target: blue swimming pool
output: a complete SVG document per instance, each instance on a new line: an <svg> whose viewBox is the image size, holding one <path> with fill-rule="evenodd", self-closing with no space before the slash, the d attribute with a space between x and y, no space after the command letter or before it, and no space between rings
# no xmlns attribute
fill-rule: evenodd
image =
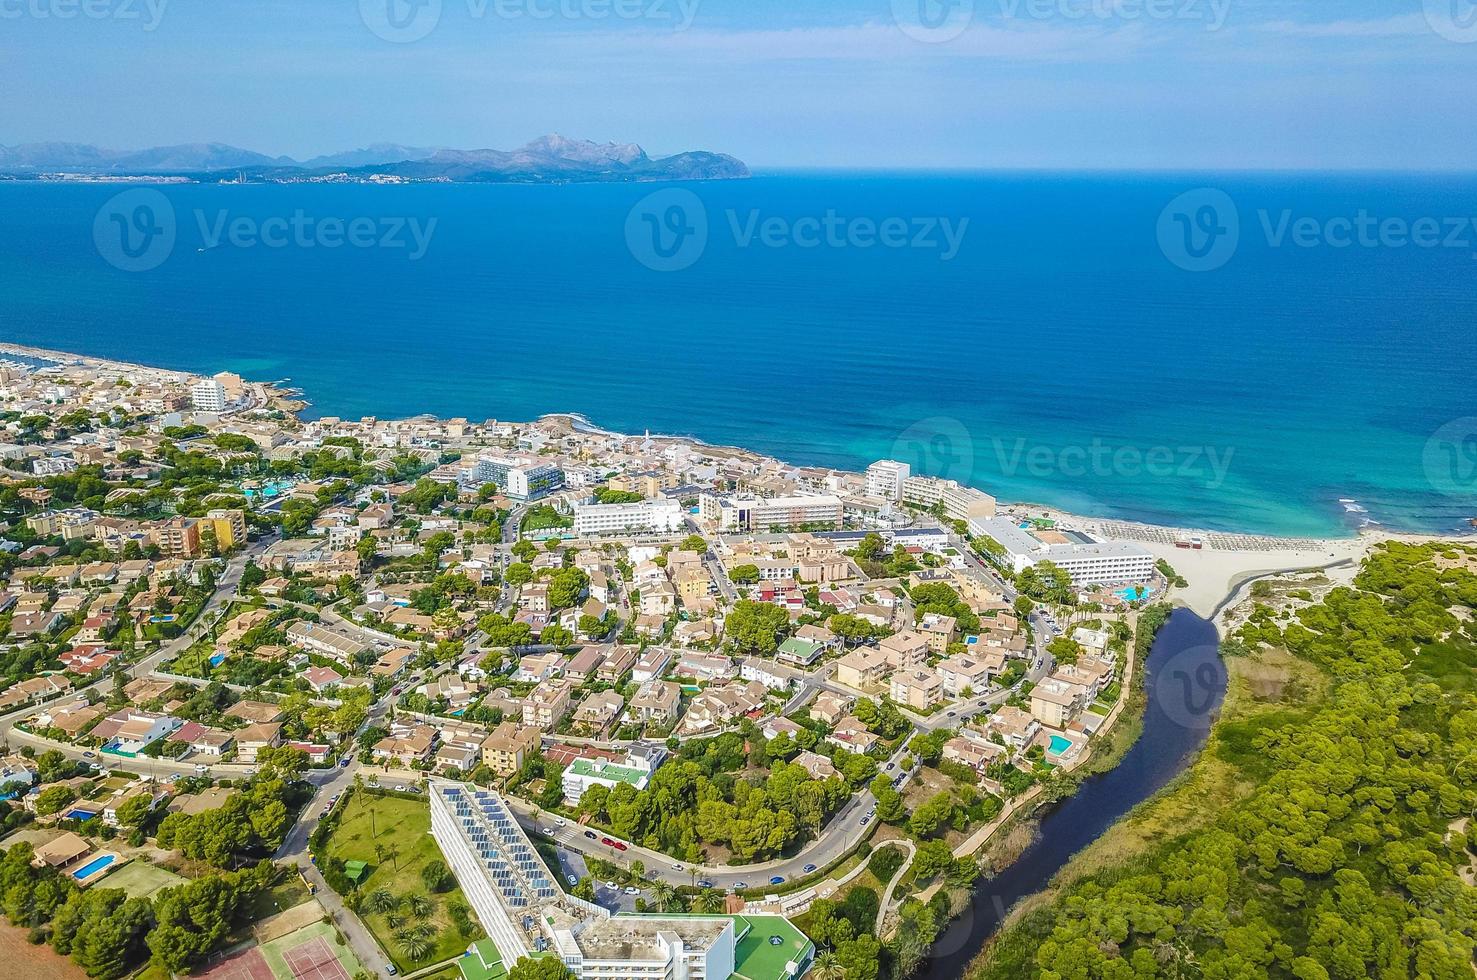
<svg viewBox="0 0 1477 980"><path fill-rule="evenodd" d="M93 859L85 865L72 871L71 876L80 881L107 867L116 860L116 855L106 854Z"/></svg>
<svg viewBox="0 0 1477 980"><path fill-rule="evenodd" d="M1053 754L1059 755L1070 749L1073 745L1072 741L1060 735L1051 735L1049 742L1049 751Z"/></svg>
<svg viewBox="0 0 1477 980"><path fill-rule="evenodd" d="M74 809L69 811L65 814L66 818L84 821L93 818L98 814L94 811L85 809Z"/></svg>
<svg viewBox="0 0 1477 980"><path fill-rule="evenodd" d="M1142 599L1146 599L1151 595L1153 590L1147 586L1130 586L1117 590L1115 594L1127 602L1136 601Z"/></svg>

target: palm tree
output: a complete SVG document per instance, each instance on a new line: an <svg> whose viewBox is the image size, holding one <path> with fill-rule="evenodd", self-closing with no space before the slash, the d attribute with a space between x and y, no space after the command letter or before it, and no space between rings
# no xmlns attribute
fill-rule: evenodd
<svg viewBox="0 0 1477 980"><path fill-rule="evenodd" d="M396 910L386 914L386 923L389 928L393 929L397 929L404 923L404 917Z"/></svg>
<svg viewBox="0 0 1477 980"><path fill-rule="evenodd" d="M844 980L845 974L845 969L839 962L834 952L828 950L820 953L816 958L809 973L811 980Z"/></svg>
<svg viewBox="0 0 1477 980"><path fill-rule="evenodd" d="M425 895L417 893L409 896L406 900L406 906L411 915L418 919L425 919L432 913L434 906L433 902Z"/></svg>
<svg viewBox="0 0 1477 980"><path fill-rule="evenodd" d="M658 880L651 883L650 887L653 897L655 906L661 911L665 912L669 910L675 896L675 889L665 881Z"/></svg>
<svg viewBox="0 0 1477 980"><path fill-rule="evenodd" d="M724 895L715 889L709 888L702 891L698 897L697 904L699 911L708 914L716 914L722 912L725 907Z"/></svg>
<svg viewBox="0 0 1477 980"><path fill-rule="evenodd" d="M384 888L378 888L367 895L364 900L364 906L369 912L388 913L399 906L399 899Z"/></svg>
<svg viewBox="0 0 1477 980"><path fill-rule="evenodd" d="M420 961L429 955L431 946L427 938L420 935L415 930L402 930L395 933L395 941L401 952L413 961Z"/></svg>

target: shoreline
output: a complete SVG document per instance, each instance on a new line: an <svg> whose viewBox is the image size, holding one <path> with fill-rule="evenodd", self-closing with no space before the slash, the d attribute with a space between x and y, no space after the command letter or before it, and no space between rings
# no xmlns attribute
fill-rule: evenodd
<svg viewBox="0 0 1477 980"><path fill-rule="evenodd" d="M1356 569L1369 550L1381 541L1472 540L1477 530L1467 534L1392 531L1371 523L1346 536L1305 538L1145 523L1107 517L1089 517L1044 504L999 500L999 513L1012 516L1050 519L1063 526L1141 545L1170 565L1189 585L1169 590L1168 602L1186 607L1204 619L1215 620L1250 582L1265 576L1326 567L1337 580L1339 570ZM579 412L549 412L525 424L562 424L578 431L622 440L645 439L654 442L694 446L712 454L799 466L744 447L709 443L696 436L648 432L640 435L607 429ZM195 376L192 372L0 340L0 353L62 363L79 363L180 379ZM285 389L272 382L259 382L287 403L307 402L308 393ZM1203 538L1204 546L1199 549L1176 547L1175 540L1191 536ZM425 413L413 417L435 417Z"/></svg>

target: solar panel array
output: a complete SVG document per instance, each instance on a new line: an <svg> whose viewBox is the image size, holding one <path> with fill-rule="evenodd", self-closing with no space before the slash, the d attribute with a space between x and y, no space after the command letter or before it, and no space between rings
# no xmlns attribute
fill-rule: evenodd
<svg viewBox="0 0 1477 980"><path fill-rule="evenodd" d="M443 792L479 860L483 863L492 882L510 908L526 908L530 902L539 903L555 900L561 893L549 876L541 858L529 845L511 812L499 797L479 790L468 794L459 787L444 787Z"/></svg>

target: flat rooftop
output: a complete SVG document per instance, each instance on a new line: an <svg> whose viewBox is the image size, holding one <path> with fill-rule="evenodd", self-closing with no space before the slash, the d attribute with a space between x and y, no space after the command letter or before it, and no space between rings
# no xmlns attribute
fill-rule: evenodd
<svg viewBox="0 0 1477 980"><path fill-rule="evenodd" d="M707 949L734 920L727 916L660 916L620 915L588 925L575 939L585 958L601 960L638 960L665 961L666 955L658 936L680 936L686 947Z"/></svg>

